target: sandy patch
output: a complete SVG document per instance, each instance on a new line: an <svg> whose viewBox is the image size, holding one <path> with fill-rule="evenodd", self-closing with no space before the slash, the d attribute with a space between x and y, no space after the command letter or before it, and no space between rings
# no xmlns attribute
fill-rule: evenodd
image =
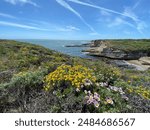
<svg viewBox="0 0 150 130"><path fill-rule="evenodd" d="M139 65L139 69L140 67L142 71L142 69L145 70L146 70L150 68L150 57L142 57L138 60L128 60L127 62L138 67Z"/></svg>

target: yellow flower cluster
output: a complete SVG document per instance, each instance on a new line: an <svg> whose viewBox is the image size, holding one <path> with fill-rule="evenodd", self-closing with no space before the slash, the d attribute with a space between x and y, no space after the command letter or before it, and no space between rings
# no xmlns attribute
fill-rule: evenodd
<svg viewBox="0 0 150 130"><path fill-rule="evenodd" d="M130 88L126 89L128 90L128 92L132 93L133 92L139 95L140 95L146 99L150 99L150 90L146 89L145 87L139 86L140 87Z"/></svg>
<svg viewBox="0 0 150 130"><path fill-rule="evenodd" d="M45 85L45 89L46 91L50 89L52 87L53 87L62 81L68 81L72 84L71 85L76 87L80 89L81 85L83 85L87 79L91 81L91 82L95 82L96 80L95 76L94 75L92 70L87 68L80 65L73 66L73 67L69 65L62 65L60 66L53 72L47 75L44 80Z"/></svg>

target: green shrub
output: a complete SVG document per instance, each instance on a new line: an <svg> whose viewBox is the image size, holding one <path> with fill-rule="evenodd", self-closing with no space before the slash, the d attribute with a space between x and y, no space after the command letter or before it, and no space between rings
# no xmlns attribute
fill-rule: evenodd
<svg viewBox="0 0 150 130"><path fill-rule="evenodd" d="M43 88L43 83L42 81L44 77L45 73L47 73L47 70L38 70L40 71L30 72L21 72L18 74L14 75L10 82L8 83L0 84L0 106L4 106L4 109L6 109L5 107L10 104L19 104L15 107L23 107L25 103L29 102L33 95L33 94L37 94L37 92L42 90Z"/></svg>

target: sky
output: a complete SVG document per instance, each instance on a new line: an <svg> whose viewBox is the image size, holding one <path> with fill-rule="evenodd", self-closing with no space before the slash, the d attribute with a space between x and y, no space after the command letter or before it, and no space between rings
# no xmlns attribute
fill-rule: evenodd
<svg viewBox="0 0 150 130"><path fill-rule="evenodd" d="M150 5L149 0L0 0L0 39L55 39L78 40L106 39L131 39L150 38Z"/></svg>

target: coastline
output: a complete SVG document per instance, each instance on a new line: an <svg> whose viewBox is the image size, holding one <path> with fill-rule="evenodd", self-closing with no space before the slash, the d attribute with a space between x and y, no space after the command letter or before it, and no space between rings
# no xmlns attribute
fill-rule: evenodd
<svg viewBox="0 0 150 130"><path fill-rule="evenodd" d="M88 55L89 55L96 58L101 57L103 57L111 61L110 63L114 64L118 67L132 69L143 71L148 70L150 67L150 60L149 51L145 53L146 52L139 50L141 49L134 51L135 50L131 51L125 52L127 50L123 51L121 49L117 49L111 48L112 44L110 39L109 41L103 40L94 40L96 41L91 41L91 43L87 46L89 46L88 49L84 50L81 51ZM139 42L141 40L135 40L137 43L137 41ZM131 41L134 42L134 40Z"/></svg>

